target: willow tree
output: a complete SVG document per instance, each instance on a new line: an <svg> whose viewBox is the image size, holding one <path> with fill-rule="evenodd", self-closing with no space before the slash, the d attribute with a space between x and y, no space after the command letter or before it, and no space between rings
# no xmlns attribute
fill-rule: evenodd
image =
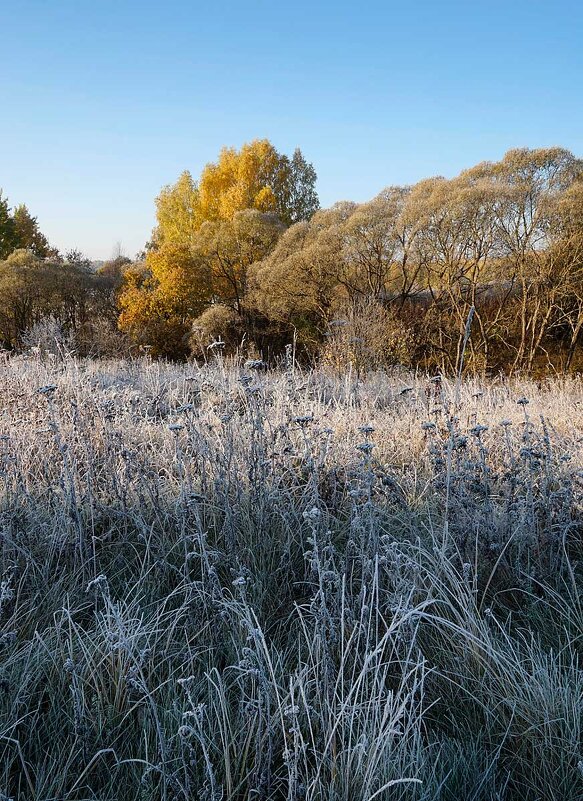
<svg viewBox="0 0 583 801"><path fill-rule="evenodd" d="M493 180L495 184L497 199L495 210L495 234L498 244L501 262L505 265L506 279L516 287L516 303L508 306L508 338L515 353L512 367L516 370L532 370L536 357L542 353L544 341L550 330L557 305L564 292L565 282L572 271L564 257L571 250L564 248L564 227L561 223L561 212L563 197L583 176L583 163L567 150L560 148L518 149L509 151L501 161L493 166Z"/></svg>
<svg viewBox="0 0 583 801"><path fill-rule="evenodd" d="M336 307L350 296L353 287L345 279L347 273L344 255L345 233L344 226L357 207L354 203L338 203L330 209L318 211L311 220L299 223L289 228L280 239L274 249L264 260L253 265L251 273L249 302L269 319L295 327L306 342L314 343L320 339Z"/></svg>

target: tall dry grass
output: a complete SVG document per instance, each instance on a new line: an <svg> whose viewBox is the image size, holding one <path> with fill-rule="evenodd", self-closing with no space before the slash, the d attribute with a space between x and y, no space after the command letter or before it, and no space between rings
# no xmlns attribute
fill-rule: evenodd
<svg viewBox="0 0 583 801"><path fill-rule="evenodd" d="M290 801L559 801L583 798L581 727L581 512L583 465L583 385L577 380L554 380L545 385L465 382L459 391L443 379L377 374L363 381L288 368L266 373L235 364L201 368L138 361L110 363L20 357L2 361L0 437L0 797L18 799L121 799L286 799Z"/></svg>

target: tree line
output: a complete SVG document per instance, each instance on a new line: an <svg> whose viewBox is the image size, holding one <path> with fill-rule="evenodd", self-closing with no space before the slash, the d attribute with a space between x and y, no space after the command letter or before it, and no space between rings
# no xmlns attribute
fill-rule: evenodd
<svg viewBox="0 0 583 801"><path fill-rule="evenodd" d="M127 346L120 337L117 325L118 312L117 295L122 282L122 270L131 260L121 257L113 259L96 272L90 260L76 249L63 253L50 243L39 227L37 218L32 216L26 205L22 204L11 209L8 199L0 193L0 348L11 351L20 351L40 344L51 350L67 347L85 355L120 355Z"/></svg>
<svg viewBox="0 0 583 801"><path fill-rule="evenodd" d="M226 147L196 180L185 171L174 185L164 188L156 200L157 224L140 260L114 259L94 273L77 256L63 258L50 251L44 237L16 240L2 220L11 217L5 200L0 211L0 333L6 347L20 348L27 331L49 315L76 339L79 351L104 353L145 348L155 357L208 359L220 352L237 351L269 360L276 359L293 337L301 356L344 369L349 363L359 369L400 365L455 373L460 366L468 318L472 322L464 359L464 369L481 372L573 371L583 368L583 162L563 148L511 150L498 162L484 162L452 178L435 177L407 187L389 187L368 203L340 202L328 209L319 209L315 170L298 149L291 157L279 153L268 140L255 140L238 150Z"/></svg>

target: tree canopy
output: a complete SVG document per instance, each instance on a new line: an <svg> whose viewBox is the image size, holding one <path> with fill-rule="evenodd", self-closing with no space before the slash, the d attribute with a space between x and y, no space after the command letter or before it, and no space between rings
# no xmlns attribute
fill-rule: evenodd
<svg viewBox="0 0 583 801"><path fill-rule="evenodd" d="M59 253L55 248L51 248L47 239L40 230L37 219L31 215L26 205L20 204L12 211L9 206L8 199L4 197L0 190L0 258L7 258L14 250L21 249L29 250L40 258L54 257Z"/></svg>
<svg viewBox="0 0 583 801"><path fill-rule="evenodd" d="M280 353L292 336L305 357L339 366L343 358L359 367L398 363L454 373L463 363L467 370L529 372L583 369L583 162L563 148L512 149L499 162L482 162L449 179L434 176L411 186L390 186L365 204L346 201L319 210L313 168L298 150L290 157L280 154L268 140L257 140L237 149L224 147L215 163L207 165L197 181L185 171L174 185L163 189L156 201L157 226L143 257L133 262L119 254L94 272L90 261L74 249L61 257L51 248L25 205L12 209L0 194L0 336L7 347L21 347L28 329L49 317L75 334L83 352L91 352L98 339L100 352L126 344L149 346L151 355L171 358L204 357L218 339L226 349L243 347L269 357ZM466 341L467 318L472 317L471 337Z"/></svg>
<svg viewBox="0 0 583 801"><path fill-rule="evenodd" d="M139 342L155 335L155 340L149 342L154 352L168 354L168 341L187 342L190 325L209 305L219 304L234 311L239 317L244 316L248 271L251 265L267 256L287 226L310 218L319 207L315 189L316 173L298 148L291 158L278 152L267 139L247 143L239 149L223 148L216 163L207 164L197 182L188 171L183 172L175 185L163 188L156 201L157 222L143 268L137 274L128 270L120 297L120 326ZM147 316L157 319L155 330L144 321Z"/></svg>
<svg viewBox="0 0 583 801"><path fill-rule="evenodd" d="M296 149L291 158L278 152L268 140L262 139L245 144L238 150L234 148L223 148L216 163L210 163L205 166L199 180L195 181L188 171L183 172L176 184L164 188L156 200L157 226L153 234L153 242L157 247L166 242L189 244L196 231L206 222L230 221L237 212L252 209L265 213L273 213L286 225L309 219L320 206L315 188L316 174L313 166L306 161L300 150Z"/></svg>

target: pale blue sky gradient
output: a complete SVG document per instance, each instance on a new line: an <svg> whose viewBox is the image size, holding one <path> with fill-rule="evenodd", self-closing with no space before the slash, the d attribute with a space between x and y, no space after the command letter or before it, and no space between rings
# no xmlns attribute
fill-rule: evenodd
<svg viewBox="0 0 583 801"><path fill-rule="evenodd" d="M367 200L388 184L410 183L435 174L451 175L481 160L500 158L509 147L562 145L583 157L583 3L570 1L380 2L214 2L107 0L0 0L0 186L13 204L25 201L52 242L63 250L76 246L93 258L109 258L118 240L131 256L148 240L154 220L154 197L186 168L196 175L224 144L237 146L256 137L269 137L280 151L291 152L298 144L319 173L318 188L323 206L341 199Z"/></svg>

